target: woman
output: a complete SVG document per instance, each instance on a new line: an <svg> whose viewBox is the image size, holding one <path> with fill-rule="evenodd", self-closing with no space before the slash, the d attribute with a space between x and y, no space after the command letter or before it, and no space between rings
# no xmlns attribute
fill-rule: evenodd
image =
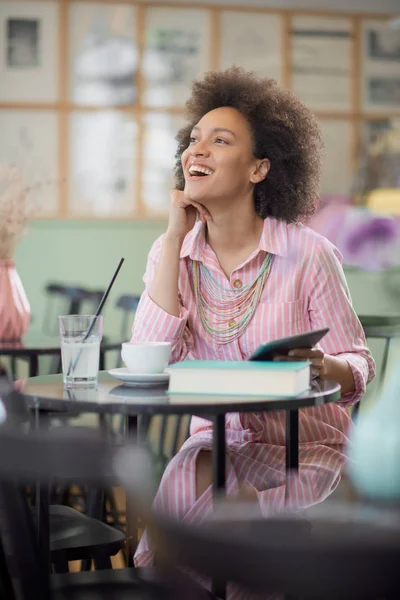
<svg viewBox="0 0 400 600"><path fill-rule="evenodd" d="M261 79L236 67L223 72L207 74L203 81L195 81L187 107L189 124L179 132L176 172L177 188L172 193L167 231L152 245L144 278L146 286L134 322L132 341L172 341L172 362L191 359L246 360L262 342L327 326L331 327L318 348L294 350L292 360L309 358L318 376L340 383L343 393L339 402L300 411L300 478L293 481L290 495L301 508L323 500L338 485L350 421L349 407L360 399L374 374L374 365L359 322L352 307L337 249L327 240L299 222L315 210L320 173L321 134L313 114L290 92L279 88L273 80ZM227 417L227 493L257 500L264 513L284 508L285 488L285 416L281 411L258 414L232 414ZM204 518L212 508L211 467L212 424L196 416L191 422L191 436L166 468L155 502L155 508L190 522ZM134 558L137 566L150 565L154 559L145 533Z"/></svg>

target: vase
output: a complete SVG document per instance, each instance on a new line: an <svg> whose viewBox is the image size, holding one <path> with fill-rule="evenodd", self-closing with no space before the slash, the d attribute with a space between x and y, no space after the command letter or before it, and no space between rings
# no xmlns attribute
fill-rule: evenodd
<svg viewBox="0 0 400 600"><path fill-rule="evenodd" d="M8 260L0 260L0 341L15 341L20 339L28 329L30 320L30 306L23 286L15 267L15 261L6 259Z"/></svg>
<svg viewBox="0 0 400 600"><path fill-rule="evenodd" d="M373 406L359 416L352 433L349 451L349 475L355 487L361 496L376 501L385 501L398 503L400 499L400 360L396 365L390 378L382 393Z"/></svg>

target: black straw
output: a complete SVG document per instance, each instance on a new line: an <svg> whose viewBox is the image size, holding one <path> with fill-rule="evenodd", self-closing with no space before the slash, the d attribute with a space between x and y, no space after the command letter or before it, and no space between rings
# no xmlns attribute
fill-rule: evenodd
<svg viewBox="0 0 400 600"><path fill-rule="evenodd" d="M101 300L86 334L85 335L82 341L87 340L91 333L93 329L96 319L100 314L106 301L112 287L118 274L125 259L121 258L117 268ZM68 374L70 374L72 369L74 371L79 360L82 351L80 351L76 357L75 362L70 364L68 371Z"/></svg>
<svg viewBox="0 0 400 600"><path fill-rule="evenodd" d="M100 314L106 301L108 296L117 276L122 265L125 259L121 258L120 262L107 288L103 295L103 296L95 313L94 317L83 340L84 342L89 337L94 326L95 320Z"/></svg>

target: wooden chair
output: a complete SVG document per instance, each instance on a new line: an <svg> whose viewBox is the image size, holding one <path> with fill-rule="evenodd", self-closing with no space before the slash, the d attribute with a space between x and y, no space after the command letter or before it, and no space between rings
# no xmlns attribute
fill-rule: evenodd
<svg viewBox="0 0 400 600"><path fill-rule="evenodd" d="M383 387L386 375L389 354L392 340L396 338L400 338L400 316L384 316L362 315L359 318L367 340L374 339L384 340L384 346L381 369L378 374L378 381L377 394L379 394ZM360 407L360 401L354 406L352 415L354 419L358 414Z"/></svg>

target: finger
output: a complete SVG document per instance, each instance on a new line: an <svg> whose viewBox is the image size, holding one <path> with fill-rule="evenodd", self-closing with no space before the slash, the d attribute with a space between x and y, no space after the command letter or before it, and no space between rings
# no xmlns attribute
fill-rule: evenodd
<svg viewBox="0 0 400 600"><path fill-rule="evenodd" d="M311 365L318 368L318 369L322 369L324 365L323 360L318 358L316 359L310 359Z"/></svg>
<svg viewBox="0 0 400 600"><path fill-rule="evenodd" d="M186 209L191 206L193 206L198 211L200 218L203 223L205 223L208 218L209 213L205 207L199 203L192 201L188 198L184 197L186 198L182 198L178 201L178 205L180 208L184 208Z"/></svg>
<svg viewBox="0 0 400 600"><path fill-rule="evenodd" d="M320 369L316 368L318 367L311 366L311 377L314 378L319 377L320 375Z"/></svg>
<svg viewBox="0 0 400 600"><path fill-rule="evenodd" d="M193 205L198 211L200 215L204 217L204 219L208 220L211 219L211 216L208 210L201 204L197 202L193 201L189 201L189 203Z"/></svg>
<svg viewBox="0 0 400 600"><path fill-rule="evenodd" d="M303 358L323 357L324 354L323 351L317 348L312 349L308 348L297 348L299 349L294 349L289 351L288 355L290 356L305 357Z"/></svg>
<svg viewBox="0 0 400 600"><path fill-rule="evenodd" d="M299 357L291 357L287 355L278 355L280 356L275 356L273 357L273 361L286 362L300 362L304 360L303 358Z"/></svg>
<svg viewBox="0 0 400 600"><path fill-rule="evenodd" d="M188 207L193 206L198 212L200 219L202 223L206 223L206 220L208 220L208 216L209 214L207 210L201 204L194 202L189 199L185 197L186 198L180 198L177 202L177 207L187 209Z"/></svg>

